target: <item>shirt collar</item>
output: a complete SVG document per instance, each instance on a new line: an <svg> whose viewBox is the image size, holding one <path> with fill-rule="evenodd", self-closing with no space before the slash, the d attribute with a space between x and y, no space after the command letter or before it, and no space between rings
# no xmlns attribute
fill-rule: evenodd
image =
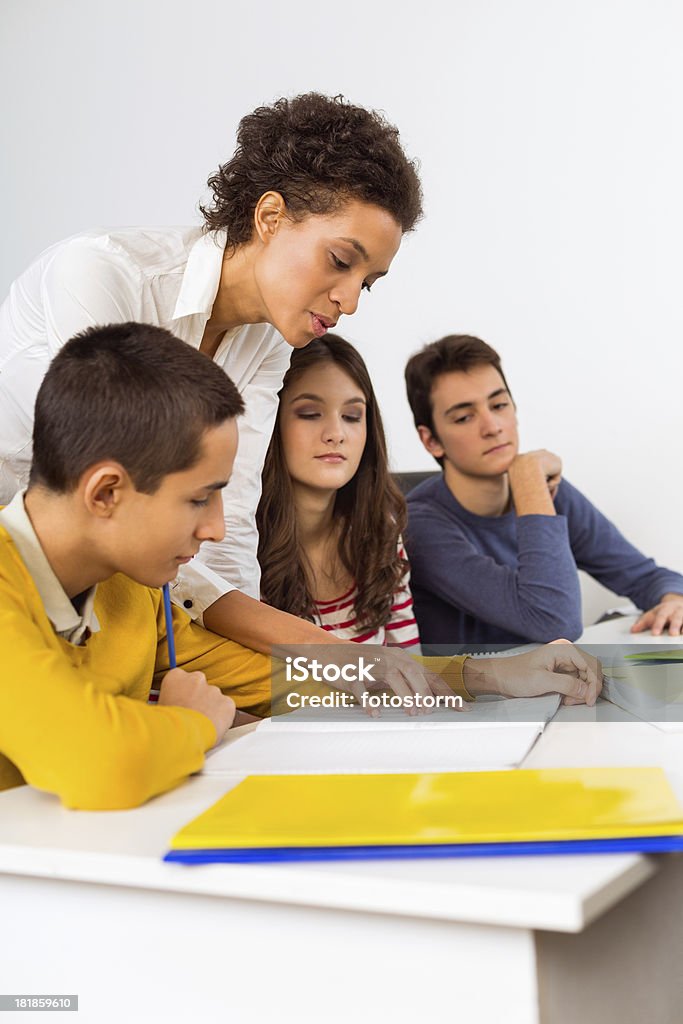
<svg viewBox="0 0 683 1024"><path fill-rule="evenodd" d="M219 288L223 259L226 243L226 232L221 230L202 233L190 249L180 289L173 314L173 320L197 314L210 315Z"/></svg>
<svg viewBox="0 0 683 1024"><path fill-rule="evenodd" d="M94 611L95 585L87 591L80 616L74 607L50 565L24 506L24 495L18 492L7 507L0 511L0 522L10 535L35 584L47 615L56 633L77 646L86 641L89 634L99 631L100 626Z"/></svg>

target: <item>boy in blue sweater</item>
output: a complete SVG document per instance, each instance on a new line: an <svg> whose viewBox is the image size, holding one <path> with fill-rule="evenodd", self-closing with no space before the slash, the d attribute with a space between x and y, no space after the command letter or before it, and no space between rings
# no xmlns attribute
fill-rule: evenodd
<svg viewBox="0 0 683 1024"><path fill-rule="evenodd" d="M566 480L561 480L562 465L559 456L544 450L519 453L516 411L497 353L482 340L468 336L447 336L410 357L405 373L408 398L422 443L444 469L442 474L419 485L408 495L409 525L405 539L411 567L415 611L423 644L517 644L530 641L545 642L559 635L575 640L582 631L581 601L577 568L584 570L615 593L629 597L643 612L632 631L683 633L683 576L655 564L626 540L616 527Z"/></svg>

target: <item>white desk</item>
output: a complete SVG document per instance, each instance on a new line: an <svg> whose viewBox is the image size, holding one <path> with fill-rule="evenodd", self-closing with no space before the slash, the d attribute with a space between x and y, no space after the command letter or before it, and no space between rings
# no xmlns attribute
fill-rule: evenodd
<svg viewBox="0 0 683 1024"><path fill-rule="evenodd" d="M631 626L637 621L638 615L632 615L599 623L586 628L577 642L579 644L613 644L618 645L631 643L646 646L650 645L669 644L680 648L683 644L683 636L673 637L667 634L656 637L648 632L634 634L630 632Z"/></svg>
<svg viewBox="0 0 683 1024"><path fill-rule="evenodd" d="M0 992L80 994L80 1023L223 1020L239 1024L390 1019L393 1024L423 1020L518 1024L631 1024L670 1024L680 1018L683 995L678 960L683 938L683 862L679 857L649 858L636 855L449 860L422 862L183 867L160 862L171 834L239 779L199 777L134 812L66 812L53 798L25 787L0 795L0 904L3 920L0 954ZM525 762L525 767L578 764L662 764L683 800L683 734L667 735L640 721L614 722L610 704L579 711L580 722L553 721ZM614 630L586 641L605 643L617 638ZM45 1018L26 1012L21 1021Z"/></svg>

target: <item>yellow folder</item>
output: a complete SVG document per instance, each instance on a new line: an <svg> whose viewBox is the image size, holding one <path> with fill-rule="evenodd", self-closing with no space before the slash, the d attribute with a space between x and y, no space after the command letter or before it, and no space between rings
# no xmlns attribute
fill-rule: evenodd
<svg viewBox="0 0 683 1024"><path fill-rule="evenodd" d="M455 773L376 775L250 776L177 833L171 844L174 850L291 847L322 847L409 844L418 845L488 843L683 835L683 812L661 768L581 768Z"/></svg>

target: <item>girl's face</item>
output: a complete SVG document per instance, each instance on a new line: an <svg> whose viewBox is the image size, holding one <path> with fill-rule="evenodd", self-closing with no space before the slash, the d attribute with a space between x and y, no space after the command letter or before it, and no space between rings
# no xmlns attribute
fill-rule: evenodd
<svg viewBox="0 0 683 1024"><path fill-rule="evenodd" d="M377 280L387 273L401 242L401 228L391 215L380 207L358 200L350 200L337 212L327 215L312 214L297 223L284 215L264 216L258 228L261 246L254 267L254 278L266 320L272 324L292 347L301 348L336 325L342 315L351 315L356 311L361 292L370 290Z"/></svg>
<svg viewBox="0 0 683 1024"><path fill-rule="evenodd" d="M335 492L351 480L357 471L365 446L367 434L366 415L366 400L360 387L344 370L334 363L326 363L303 372L281 396L280 429L287 470L295 486L318 491Z"/></svg>

